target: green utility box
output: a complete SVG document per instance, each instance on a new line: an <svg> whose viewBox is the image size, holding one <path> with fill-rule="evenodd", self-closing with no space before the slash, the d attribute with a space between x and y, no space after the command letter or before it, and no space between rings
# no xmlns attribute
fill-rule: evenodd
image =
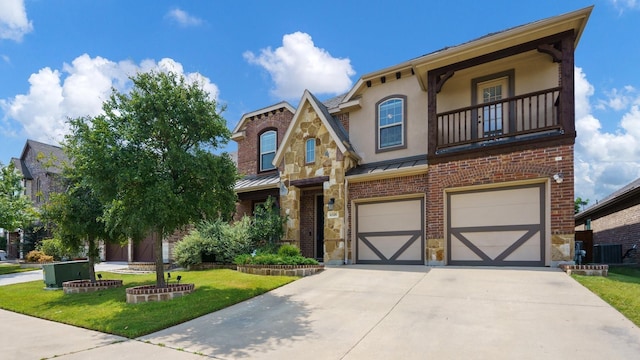
<svg viewBox="0 0 640 360"><path fill-rule="evenodd" d="M43 264L43 274L44 282L47 288L62 288L62 283L66 281L89 279L89 266L88 261L84 260L79 261L57 262L58 263Z"/></svg>

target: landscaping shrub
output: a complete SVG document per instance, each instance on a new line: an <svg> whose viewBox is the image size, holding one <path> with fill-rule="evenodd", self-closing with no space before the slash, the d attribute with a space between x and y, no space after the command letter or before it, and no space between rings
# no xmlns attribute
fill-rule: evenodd
<svg viewBox="0 0 640 360"><path fill-rule="evenodd" d="M291 257L300 256L301 254L300 249L297 247L293 245L286 244L279 247L277 254L282 257Z"/></svg>
<svg viewBox="0 0 640 360"><path fill-rule="evenodd" d="M25 261L31 263L45 263L52 262L54 261L53 256L47 255L42 252L42 251L37 250L33 250L29 252L28 252L25 258Z"/></svg>
<svg viewBox="0 0 640 360"><path fill-rule="evenodd" d="M276 206L275 199L270 196L265 203L256 206L254 213L253 222L249 233L252 240L258 247L273 252L277 249L279 241L284 237L284 226L288 218L280 216L280 209Z"/></svg>
<svg viewBox="0 0 640 360"><path fill-rule="evenodd" d="M314 259L305 257L300 254L300 250L296 247L292 245L282 245L278 250L277 254L266 252L259 252L255 254L243 254L235 257L234 262L237 265L318 265L318 262Z"/></svg>
<svg viewBox="0 0 640 360"><path fill-rule="evenodd" d="M216 263L227 264L233 263L234 258L240 254L249 252L255 247L249 235L252 219L245 217L234 224L228 224L220 219L212 221L205 221L196 226L183 240L177 243L174 252L177 263L185 267L202 263L203 257L210 258Z"/></svg>
<svg viewBox="0 0 640 360"><path fill-rule="evenodd" d="M40 251L46 255L51 256L55 261L59 261L65 259L70 259L75 258L80 256L82 249L78 248L72 248L65 246L62 240L58 238L50 238L48 239L43 239L40 243L36 248Z"/></svg>

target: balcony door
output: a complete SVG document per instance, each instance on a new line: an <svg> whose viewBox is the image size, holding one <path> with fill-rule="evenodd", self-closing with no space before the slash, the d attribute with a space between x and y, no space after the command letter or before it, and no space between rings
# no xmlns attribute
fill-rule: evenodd
<svg viewBox="0 0 640 360"><path fill-rule="evenodd" d="M477 83L477 104L488 104L478 111L478 127L479 137L483 138L487 138L499 136L508 131L507 127L509 118L508 113L508 106L499 101L509 96L509 78L507 76L499 78Z"/></svg>

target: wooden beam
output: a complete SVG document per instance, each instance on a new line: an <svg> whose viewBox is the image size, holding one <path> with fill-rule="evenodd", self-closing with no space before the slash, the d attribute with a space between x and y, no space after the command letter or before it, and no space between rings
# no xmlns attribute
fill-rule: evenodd
<svg viewBox="0 0 640 360"><path fill-rule="evenodd" d="M441 90L446 81L451 78L454 74L454 71L451 70L437 77L436 86L436 93L440 93Z"/></svg>
<svg viewBox="0 0 640 360"><path fill-rule="evenodd" d="M435 157L436 153L437 145L438 124L437 119L437 92L436 92L438 77L434 72L430 71L427 75L427 100L428 104L427 123L428 136L427 141L428 150L427 159Z"/></svg>
<svg viewBox="0 0 640 360"><path fill-rule="evenodd" d="M575 108L574 71L574 47L575 36L569 36L562 39L561 44L562 60L560 64L560 86L562 87L560 95L560 122L566 134L571 136L575 136Z"/></svg>
<svg viewBox="0 0 640 360"><path fill-rule="evenodd" d="M543 44L539 45L537 50L542 53L543 53L547 54L551 56L554 62L558 63L562 61L562 57L563 55L561 51L557 49L554 45L548 44Z"/></svg>

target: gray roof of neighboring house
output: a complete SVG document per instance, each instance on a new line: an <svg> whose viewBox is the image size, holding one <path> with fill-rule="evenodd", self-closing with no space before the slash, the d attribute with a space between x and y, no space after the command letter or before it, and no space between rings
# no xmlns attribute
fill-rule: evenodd
<svg viewBox="0 0 640 360"><path fill-rule="evenodd" d="M69 163L69 159L60 146L53 145L44 143L29 139L26 143L24 148L20 159L24 160L28 148L31 148L37 154L42 154L46 157L52 158L52 162L51 166L47 169L49 173L53 173L57 174L61 173L65 165ZM44 160L45 162L48 160Z"/></svg>
<svg viewBox="0 0 640 360"><path fill-rule="evenodd" d="M581 212L575 215L575 220L583 220L587 218L592 215L605 210L609 207L614 205L633 196L640 196L640 177L632 182L626 185L620 189L614 192L592 206Z"/></svg>
<svg viewBox="0 0 640 360"><path fill-rule="evenodd" d="M23 178L28 180L32 180L33 178L29 170L25 164L21 159L15 158L11 158L11 161L16 169L22 174Z"/></svg>

